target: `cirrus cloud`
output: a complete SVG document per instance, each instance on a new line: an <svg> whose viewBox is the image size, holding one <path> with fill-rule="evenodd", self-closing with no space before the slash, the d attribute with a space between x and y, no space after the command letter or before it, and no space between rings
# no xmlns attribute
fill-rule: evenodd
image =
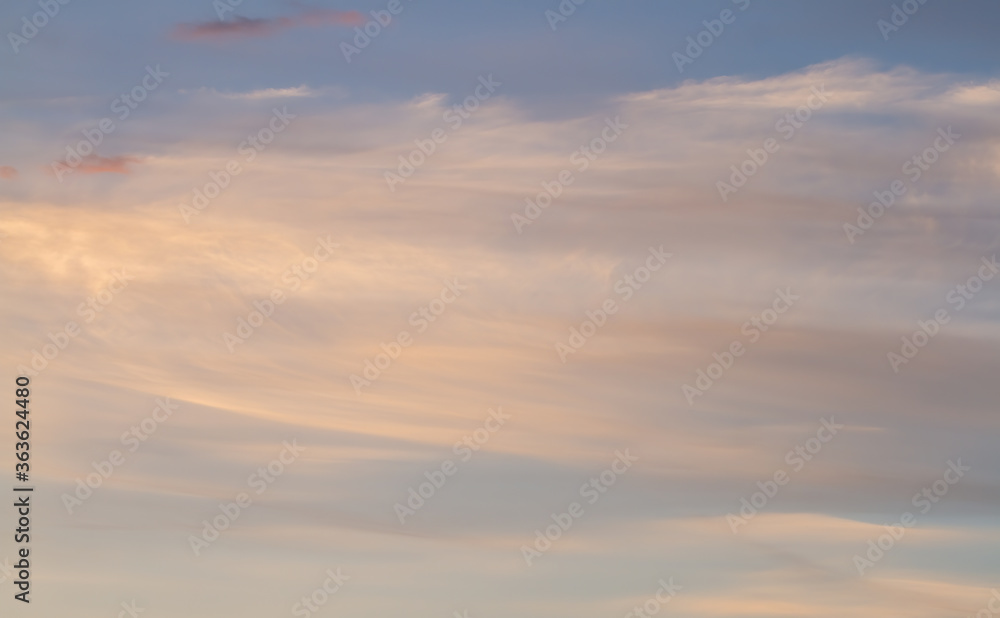
<svg viewBox="0 0 1000 618"><path fill-rule="evenodd" d="M85 174L112 173L127 174L131 173L131 169L127 166L132 163L137 163L142 160L138 157L122 155L110 157L104 157L94 154L82 158L82 160L75 170Z"/></svg>
<svg viewBox="0 0 1000 618"><path fill-rule="evenodd" d="M270 36L284 30L302 26L321 26L328 25L351 26L361 25L364 21L362 14L357 11L340 11L328 9L309 9L297 15L289 17L257 18L235 17L233 21L215 21L177 24L171 33L171 37L177 40L189 41L196 40Z"/></svg>

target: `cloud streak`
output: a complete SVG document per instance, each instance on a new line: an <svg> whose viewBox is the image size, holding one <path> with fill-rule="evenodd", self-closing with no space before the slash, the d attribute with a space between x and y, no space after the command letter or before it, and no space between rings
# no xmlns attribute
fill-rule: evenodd
<svg viewBox="0 0 1000 618"><path fill-rule="evenodd" d="M129 165L141 162L140 157L122 155L110 157L103 157L94 153L83 158L80 164L76 167L76 171L85 174L116 173L121 174L130 174L131 172Z"/></svg>
<svg viewBox="0 0 1000 618"><path fill-rule="evenodd" d="M305 26L315 27L326 26L342 26L347 27L361 25L365 20L359 11L341 11L329 9L309 9L297 15L268 18L258 18L236 17L231 21L213 21L177 24L171 32L171 38L181 41L199 41L224 40L272 36L289 29Z"/></svg>

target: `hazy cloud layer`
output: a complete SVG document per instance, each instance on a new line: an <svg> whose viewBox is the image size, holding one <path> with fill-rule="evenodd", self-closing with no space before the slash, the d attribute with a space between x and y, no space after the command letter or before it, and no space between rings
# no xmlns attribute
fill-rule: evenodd
<svg viewBox="0 0 1000 618"><path fill-rule="evenodd" d="M97 617L133 598L159 615L282 615L338 566L353 577L325 611L362 616L445 616L467 608L472 616L615 616L645 602L669 576L684 588L664 611L687 616L885 615L934 618L972 614L989 600L997 542L996 360L1000 347L1000 280L986 281L971 297L954 294L997 255L1000 88L964 77L845 58L767 77L718 77L603 97L586 108L544 113L505 90L513 77L483 70L481 78L501 83L487 99L475 73L462 91L369 100L350 90L262 83L245 90L169 88L105 139L113 157L90 156L60 183L44 171L80 130L53 122L71 104L53 96L0 147L2 158L25 170L2 196L0 274L10 300L0 310L10 336L0 353L9 368L29 367L46 436L36 475L48 488L41 504L38 583L61 592L39 600L46 609ZM307 449L199 559L188 543L289 440ZM62 499L140 424L164 396L179 406L72 515ZM358 14L316 10L294 17L184 25L175 39L255 36L322 22L354 25ZM534 566L526 566L520 550L576 500L587 512ZM909 510L918 523L861 579L852 558ZM459 471L403 524L394 508L448 459ZM790 480L735 535L727 518L780 469ZM640 460L591 505L579 490L626 449ZM925 514L912 502L959 458L972 470ZM912 359L894 367L889 356L943 308L949 317ZM898 180L907 190L856 236L845 228ZM498 407L511 418L465 461L457 444L483 427ZM578 350L572 335L609 300L618 308ZM745 349L702 394L688 394L736 342ZM375 379L370 369L405 330L412 342ZM558 180L565 169L573 176L543 210L525 211ZM825 422L843 426L808 459L797 450L816 443ZM246 326L278 289L283 299L260 326ZM107 112L101 99L89 102L95 121ZM11 103L19 115L35 103Z"/></svg>

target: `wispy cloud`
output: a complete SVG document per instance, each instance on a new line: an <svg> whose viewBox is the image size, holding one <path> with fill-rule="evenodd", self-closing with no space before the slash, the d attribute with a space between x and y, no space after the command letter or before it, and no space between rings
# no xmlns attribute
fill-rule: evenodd
<svg viewBox="0 0 1000 618"><path fill-rule="evenodd" d="M253 471L275 456L284 437L308 436L309 454L275 485L273 499L211 551L226 566L283 542L296 551L275 558L274 589L308 590L297 568L341 553L363 556L375 587L338 600L346 613L407 611L378 581L409 581L424 603L445 606L453 591L434 588L442 570L500 613L532 618L549 615L614 616L650 597L663 555L681 557L670 569L687 588L660 616L806 615L833 618L849 613L935 618L985 604L993 581L938 567L955 554L984 565L996 551L1000 529L954 520L994 508L996 420L984 403L996 398L989 372L1000 345L994 317L1000 294L994 282L896 377L884 355L939 306L948 288L965 281L998 236L994 205L1000 101L957 78L844 60L761 79L722 78L627 94L593 111L542 117L520 99L499 97L468 115L398 193L388 192L382 176L451 117L454 99L438 95L323 105L330 88L309 80L323 98L287 102L299 120L235 179L195 226L182 226L176 207L219 176L235 145L267 115L253 99L309 91L305 86L185 97L183 113L154 106L132 120L112 152L158 157L137 182L67 188L46 182L3 205L0 277L21 302L0 304L0 322L16 325L0 355L13 368L61 339L56 330L72 318L83 330L45 369L45 379L65 384L52 408L54 483L68 493L118 434L144 418L147 402L167 393L183 407L72 521L80 524L169 530L150 547L174 547ZM488 595L522 585L519 546L620 448L632 448L643 461L544 556L556 592L541 601ZM959 486L870 574L859 580L850 558L909 508L912 493L935 482L944 458L965 456L983 475ZM950 123L963 134L961 148L938 161L856 245L847 245L841 225L900 173L900 166ZM402 530L391 504L434 474L498 401L514 419ZM831 99L746 184L728 205L719 200L714 184L774 132L775 122L808 102L813 86L824 86ZM772 301L775 287L790 286L803 299L739 358L692 410L680 388L709 366ZM591 317L655 243L676 255L564 365L551 346ZM576 179L521 237L509 219L565 169ZM735 536L725 518L780 469L792 480ZM403 329L415 339L360 398L348 378L386 351ZM191 565L168 551L162 565L137 565L107 585L138 589L162 572L180 579ZM582 171L569 155L601 134L608 114L633 127ZM798 473L787 453L809 444L823 415L848 428ZM136 281L86 323L74 309L108 285L110 271L124 266ZM233 355L223 341L279 288L289 296ZM636 567L586 598L565 600L559 593L609 562ZM238 564L217 584L233 615L252 615L261 599L245 595L246 575ZM436 299L447 276L470 288L419 335L411 317ZM315 236L329 233L345 246L336 257L307 272ZM90 157L80 171L125 173L132 157ZM52 132L30 143L61 143L60 127L28 122L22 131ZM431 548L439 570L414 572ZM939 440L943 406L951 419L946 443ZM69 583L77 564L56 565Z"/></svg>
<svg viewBox="0 0 1000 618"><path fill-rule="evenodd" d="M0 179L13 179L17 178L19 174L17 169L13 167L9 166L0 166Z"/></svg>
<svg viewBox="0 0 1000 618"><path fill-rule="evenodd" d="M365 22L361 13L357 11L340 11L329 9L309 9L297 15L271 18L256 18L236 17L231 21L215 21L177 24L171 33L172 38L185 41L270 36L284 30L302 26L322 26L326 25L349 26L358 26Z"/></svg>
<svg viewBox="0 0 1000 618"><path fill-rule="evenodd" d="M313 26L331 25L354 26L361 26L365 21L363 15L358 11L340 11L328 9L307 9L296 18L297 24Z"/></svg>
<svg viewBox="0 0 1000 618"><path fill-rule="evenodd" d="M314 97L318 93L307 86L303 85L302 86L286 88L270 88L241 93L219 93L222 97L237 99L249 99L253 100L260 99L302 97Z"/></svg>
<svg viewBox="0 0 1000 618"><path fill-rule="evenodd" d="M132 173L128 165L134 163L139 163L141 160L137 157L123 155L111 157L104 157L94 154L85 157L75 171L85 174L112 173L127 174Z"/></svg>

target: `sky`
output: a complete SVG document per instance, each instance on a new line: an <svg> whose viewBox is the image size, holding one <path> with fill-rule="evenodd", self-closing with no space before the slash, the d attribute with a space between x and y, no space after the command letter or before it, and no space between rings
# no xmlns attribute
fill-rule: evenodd
<svg viewBox="0 0 1000 618"><path fill-rule="evenodd" d="M2 359L10 401L4 456L12 486L32 486L30 543L15 542L16 507L0 509L0 604L5 615L102 617L387 616L494 618L683 616L693 618L841 617L849 613L915 618L986 616L1000 613L996 359L1000 351L999 86L996 2L727 0L678 2L373 0L369 2L11 0L0 7L0 259ZM30 482L15 480L17 389L26 380L30 394ZM18 549L30 547L30 604L19 602Z"/></svg>

